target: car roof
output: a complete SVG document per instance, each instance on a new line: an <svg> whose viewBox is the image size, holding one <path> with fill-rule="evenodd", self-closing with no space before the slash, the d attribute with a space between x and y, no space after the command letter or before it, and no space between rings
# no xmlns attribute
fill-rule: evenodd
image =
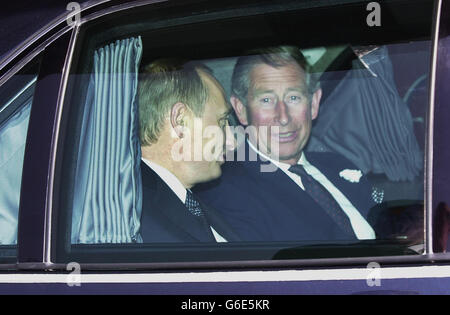
<svg viewBox="0 0 450 315"><path fill-rule="evenodd" d="M2 5L2 9L0 12L0 63L2 63L7 57L26 43L34 40L40 37L42 31L46 29L50 30L60 22L67 14L72 12L67 10L67 6L70 1L52 0L42 0L38 1L30 0L16 0L9 1ZM77 0L76 2L80 4L82 8L102 1Z"/></svg>
<svg viewBox="0 0 450 315"><path fill-rule="evenodd" d="M54 19L65 12L66 8L66 2L55 0L45 0L37 2L32 0L16 0L14 1L8 1L5 8L2 8L0 22L0 59L10 52L21 43L38 31Z"/></svg>

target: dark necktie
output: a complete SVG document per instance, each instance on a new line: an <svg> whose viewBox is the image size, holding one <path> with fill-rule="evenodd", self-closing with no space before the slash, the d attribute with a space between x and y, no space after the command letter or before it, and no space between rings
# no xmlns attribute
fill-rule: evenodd
<svg viewBox="0 0 450 315"><path fill-rule="evenodd" d="M347 235L355 237L355 234L351 225L350 221L347 216L337 202L326 188L317 181L310 175L305 171L303 165L294 165L289 168L289 171L300 176L305 190L308 194L333 220Z"/></svg>
<svg viewBox="0 0 450 315"><path fill-rule="evenodd" d="M191 191L187 189L186 192L186 197L185 204L189 211L189 212L195 216L199 217L204 215L203 211L202 211L200 203L197 200Z"/></svg>
<svg viewBox="0 0 450 315"><path fill-rule="evenodd" d="M186 192L186 196L185 205L188 210L200 223L203 227L205 232L208 236L211 242L215 240L214 235L213 235L209 224L202 209L201 205L194 195L191 191L187 189Z"/></svg>

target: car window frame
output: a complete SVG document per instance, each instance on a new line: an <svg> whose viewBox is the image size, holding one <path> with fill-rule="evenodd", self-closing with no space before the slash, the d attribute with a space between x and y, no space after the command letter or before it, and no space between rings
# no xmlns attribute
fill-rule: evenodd
<svg viewBox="0 0 450 315"><path fill-rule="evenodd" d="M288 261L269 261L225 262L213 263L209 262L169 263L132 263L108 264L100 263L84 264L84 268L118 269L134 267L138 269L160 269L185 268L218 268L229 267L234 268L238 267L243 268L265 267L320 266L335 265L346 266L355 264L362 265L373 260L390 264L397 264L417 262L421 263L430 262L436 258L430 250L430 243L432 228L431 208L429 205L432 201L431 181L433 177L430 168L433 164L427 164L428 169L424 172L427 178L426 185L425 199L427 206L425 210L427 219L425 232L427 235L425 240L427 245L425 254L411 257L405 256L385 256L354 258L312 259L296 259ZM44 234L45 238L40 247L42 254L27 255L21 256L19 262L22 268L43 268L43 265L62 268L66 265L52 262L55 255L55 247L51 245L51 237L54 232L52 228L52 219L56 213L53 208L54 191L57 143L60 135L57 131L52 141L52 155L49 180L46 197ZM127 3L117 7L109 8L85 17L73 30L61 78L57 105L55 130L58 131L64 100L67 80L71 65L74 46L80 29L87 22L117 11L129 9L134 7L133 3ZM433 132L433 124L428 117L429 124L427 131L428 137ZM160 1L142 1L138 5L151 5ZM426 150L427 163L433 160L429 149ZM430 114L435 107L429 106ZM430 90L430 94L434 94L435 90Z"/></svg>
<svg viewBox="0 0 450 315"><path fill-rule="evenodd" d="M45 153L44 146L38 145L47 142L48 137L43 137L38 141L34 140L40 138L45 130L52 132L55 119L51 114L45 117L48 111L43 111L42 104L46 104L50 109L57 104L56 100L52 102L49 93L42 93L43 86L49 65L57 66L58 58L52 58L51 54L62 55L60 59L65 60L66 54L66 48L59 46L64 37L70 36L70 28L64 28L50 37L44 39L23 59L13 67L0 79L2 83L6 82L18 72L36 59L40 59L40 67L35 84L35 88L29 122L25 149L19 209L18 228L17 254L13 265L0 265L0 269L21 269L20 264L39 261L35 251L43 246L45 240L41 236L45 226L40 218L46 217L45 204L38 196L43 186L45 191L47 187L47 176L34 171L36 166L45 169L46 161L38 156ZM55 94L59 92L60 80L56 79L51 85ZM56 73L62 73L62 67ZM30 216L30 212L35 214Z"/></svg>
<svg viewBox="0 0 450 315"><path fill-rule="evenodd" d="M435 23L433 43L432 78L430 82L430 89L434 90L430 98L430 103L434 106L431 119L434 127L429 135L429 143L431 143L431 150L428 162L428 167L431 171L428 180L431 184L427 193L431 196L429 202L430 211L428 212L427 225L427 231L429 243L427 244L429 253L438 261L450 259L450 253L435 249L438 229L436 217L442 204L450 205L450 185L446 173L441 170L447 168L448 160L450 157L450 150L448 147L448 140L449 136L446 118L450 116L450 111L443 105L449 102L449 91L445 89L444 79L450 76L449 69L445 65L449 47L444 45L444 40L450 38L450 4L446 1L436 1L435 12ZM450 242L450 234L448 234L447 242Z"/></svg>
<svg viewBox="0 0 450 315"><path fill-rule="evenodd" d="M19 73L24 69L37 63L38 69L36 76L32 81L35 86L34 90L32 108L35 102L35 98L40 78L42 61L47 51L53 47L52 43L56 41L70 30L68 27L60 29L57 28L41 35L43 36L20 48L16 54L11 54L2 60L2 67L0 70L0 88L13 79L15 75ZM18 237L17 244L9 247L14 247L16 253L13 257L9 257L4 262L0 263L0 270L6 269L7 270L18 269L18 265L20 261L19 255L20 249L23 245L20 235L20 229L27 230L22 226L24 221L29 221L21 219L21 213L27 211L22 209L22 200L29 197L30 192L24 190L24 182L22 181L19 205L18 224ZM27 156L27 150L25 147L24 160L24 166L22 169L22 178L26 177L29 172L25 170L25 164L29 164ZM30 129L28 129L26 141L27 148L30 137ZM33 119L35 122L37 119L32 117L31 112L28 127ZM1 109L6 112L12 110L5 107ZM29 85L31 81L26 84Z"/></svg>
<svg viewBox="0 0 450 315"><path fill-rule="evenodd" d="M40 67L41 55L38 55L23 67L18 70L4 85L0 86L0 90L3 90L1 94L1 103L4 104L0 110L0 126L7 122L12 118L22 111L29 104L28 99L34 100L33 99L35 88ZM0 264L11 263L15 262L17 255L17 251L18 243L14 244L0 244ZM22 176L23 167L20 171ZM17 216L17 225L19 220Z"/></svg>

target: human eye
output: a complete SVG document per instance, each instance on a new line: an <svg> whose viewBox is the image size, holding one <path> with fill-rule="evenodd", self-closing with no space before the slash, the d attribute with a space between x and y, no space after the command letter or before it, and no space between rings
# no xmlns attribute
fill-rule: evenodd
<svg viewBox="0 0 450 315"><path fill-rule="evenodd" d="M275 104L275 98L271 96L263 96L259 98L259 103L264 106L273 106L271 105Z"/></svg>
<svg viewBox="0 0 450 315"><path fill-rule="evenodd" d="M301 102L303 99L302 95L296 94L291 94L286 97L286 101L284 101L288 104L292 104L293 105L301 103Z"/></svg>

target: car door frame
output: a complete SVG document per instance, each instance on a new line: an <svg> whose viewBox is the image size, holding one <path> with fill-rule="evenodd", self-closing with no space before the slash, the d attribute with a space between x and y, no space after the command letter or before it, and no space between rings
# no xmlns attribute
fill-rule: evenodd
<svg viewBox="0 0 450 315"><path fill-rule="evenodd" d="M73 26L64 26L50 38L40 44L38 48L24 58L24 64L31 59L31 55L44 51L44 60L43 67L49 66L39 77L31 113L24 164L19 219L18 263L16 267L21 270L30 270L65 269L65 265L53 263L51 246L54 176L59 129L64 97L73 50L79 29L83 24L91 19L131 7L133 3L127 2L119 8L94 11L79 23ZM450 154L450 148L445 147L448 132L444 125L443 117L450 117L450 113L445 109L434 107L435 102L444 102L448 97L448 91L439 90L438 79L445 76L437 67L439 56L439 43L444 33L439 33L440 28L436 27L434 40L432 75L436 79L431 82L428 137L426 193L427 209L426 225L427 237L426 255L410 257L366 257L362 258L305 260L225 263L194 263L173 265L167 264L133 264L109 266L102 264L87 265L82 268L101 270L105 268L120 269L134 267L140 270L161 270L175 268L194 270L198 269L233 268L246 269L251 268L272 269L337 266L345 267L356 266L364 266L369 261L376 261L389 266L401 266L408 264L428 265L432 263L446 264L450 259L446 254L435 253L432 249L433 213L432 209L436 209L438 201L447 199L450 194L448 179L446 184L445 177L450 171L443 162ZM439 14L449 5L441 0L436 0L436 22L433 24L439 26ZM0 78L0 84L15 71L9 72ZM52 73L58 73L52 80L48 79ZM150 5L156 1L144 1L145 5Z"/></svg>

